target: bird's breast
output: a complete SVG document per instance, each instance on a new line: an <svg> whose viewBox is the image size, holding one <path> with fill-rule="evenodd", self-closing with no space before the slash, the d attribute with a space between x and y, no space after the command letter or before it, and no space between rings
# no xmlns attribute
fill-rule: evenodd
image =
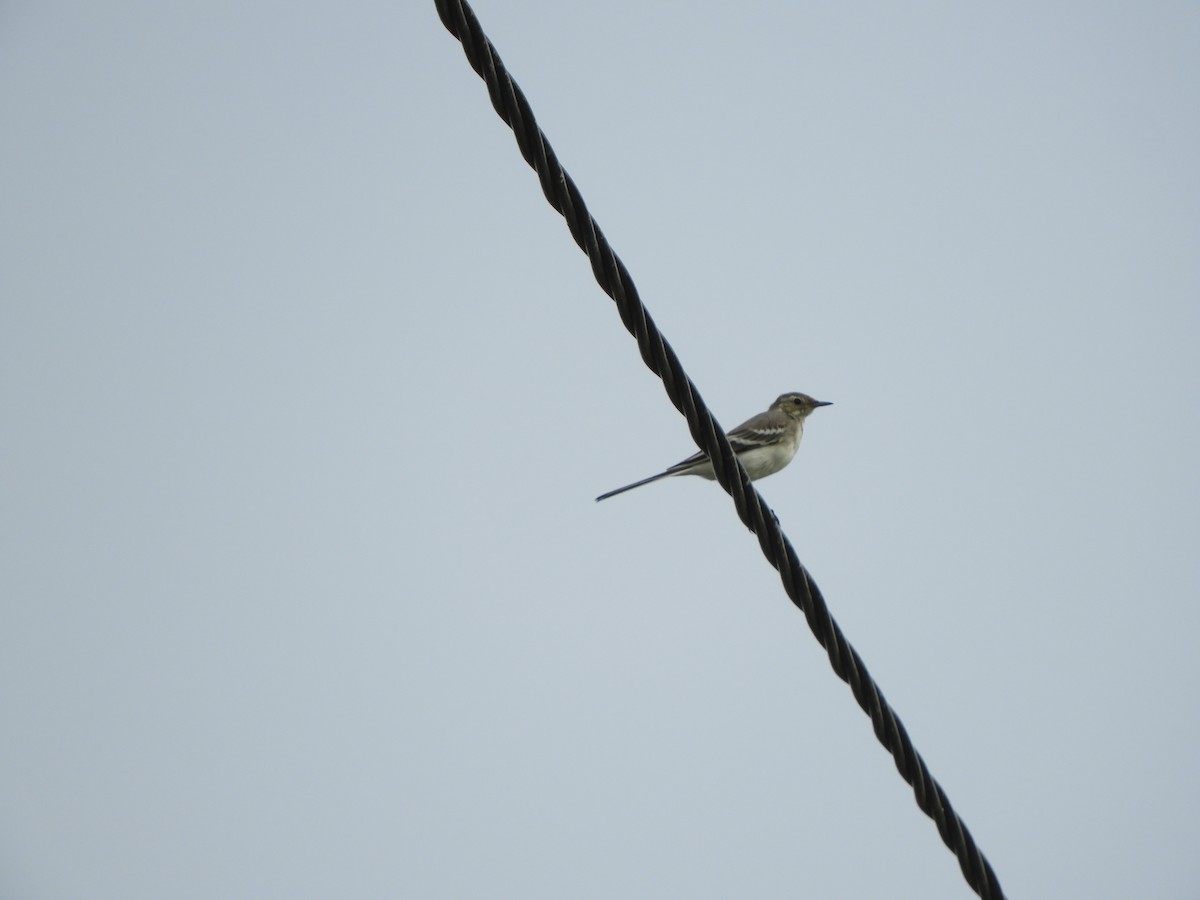
<svg viewBox="0 0 1200 900"><path fill-rule="evenodd" d="M787 465L795 455L798 445L798 441L783 441L777 444L755 448L741 454L739 458L751 479L761 478L775 473Z"/></svg>

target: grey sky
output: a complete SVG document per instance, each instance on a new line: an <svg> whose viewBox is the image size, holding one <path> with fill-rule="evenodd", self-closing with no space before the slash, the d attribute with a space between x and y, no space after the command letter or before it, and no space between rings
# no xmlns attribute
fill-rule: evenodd
<svg viewBox="0 0 1200 900"><path fill-rule="evenodd" d="M591 498L691 454L686 428L649 372L431 3L15 3L0 10L0 759L0 895L6 899L744 897L970 896L956 866L718 486L688 478L653 485L597 506ZM796 462L760 485L847 632L1014 897L1196 897L1199 893L1199 592L1200 8L1191 3L574 4L482 1L474 8L704 397L727 426L793 389L835 402L812 416Z"/></svg>

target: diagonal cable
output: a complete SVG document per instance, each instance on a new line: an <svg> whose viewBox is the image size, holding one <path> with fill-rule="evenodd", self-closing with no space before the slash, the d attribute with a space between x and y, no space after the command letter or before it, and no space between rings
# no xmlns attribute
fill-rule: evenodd
<svg viewBox="0 0 1200 900"><path fill-rule="evenodd" d="M739 518L757 537L765 557L779 573L787 595L804 614L812 631L827 653L834 672L849 685L859 706L870 716L876 737L892 755L898 771L913 790L917 805L934 821L944 842L956 856L966 881L981 898L1001 900L1004 896L994 871L913 745L905 729L830 614L820 590L798 558L775 517L752 484L692 381L644 307L628 272L589 213L583 199L538 126L527 100L507 71L465 0L434 0L444 25L461 43L470 66L484 79L495 111L512 129L522 156L537 173L546 199L564 218L575 242L587 255L598 283L615 303L624 325L636 339L644 362L661 379L670 401L685 416L694 441L713 460L717 481L732 496Z"/></svg>

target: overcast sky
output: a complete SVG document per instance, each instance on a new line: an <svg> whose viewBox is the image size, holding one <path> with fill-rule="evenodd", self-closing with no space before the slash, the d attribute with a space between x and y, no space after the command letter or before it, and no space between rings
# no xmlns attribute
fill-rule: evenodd
<svg viewBox="0 0 1200 900"><path fill-rule="evenodd" d="M0 7L0 891L3 900L257 900L261 898L959 898L971 896L959 869L717 485L677 478L596 505L596 494L657 471L694 451L683 419L672 409L430 1L9 2ZM1200 897L1200 608L1200 6L1194 3L586 3L480 0L475 10L705 399L728 427L795 389L835 403L814 413L795 463L759 485L843 626L1013 897Z"/></svg>

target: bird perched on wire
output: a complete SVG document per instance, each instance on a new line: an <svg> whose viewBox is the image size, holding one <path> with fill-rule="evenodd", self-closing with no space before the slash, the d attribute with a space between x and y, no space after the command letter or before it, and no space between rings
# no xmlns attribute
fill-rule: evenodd
<svg viewBox="0 0 1200 900"><path fill-rule="evenodd" d="M815 409L832 403L817 400L803 393L784 393L767 410L749 419L728 433L727 437L740 462L752 480L765 477L781 470L793 459L802 436L804 419ZM697 475L709 480L716 480L713 466L704 452L699 452L660 473L605 493L595 499L599 501L664 478L681 475Z"/></svg>

